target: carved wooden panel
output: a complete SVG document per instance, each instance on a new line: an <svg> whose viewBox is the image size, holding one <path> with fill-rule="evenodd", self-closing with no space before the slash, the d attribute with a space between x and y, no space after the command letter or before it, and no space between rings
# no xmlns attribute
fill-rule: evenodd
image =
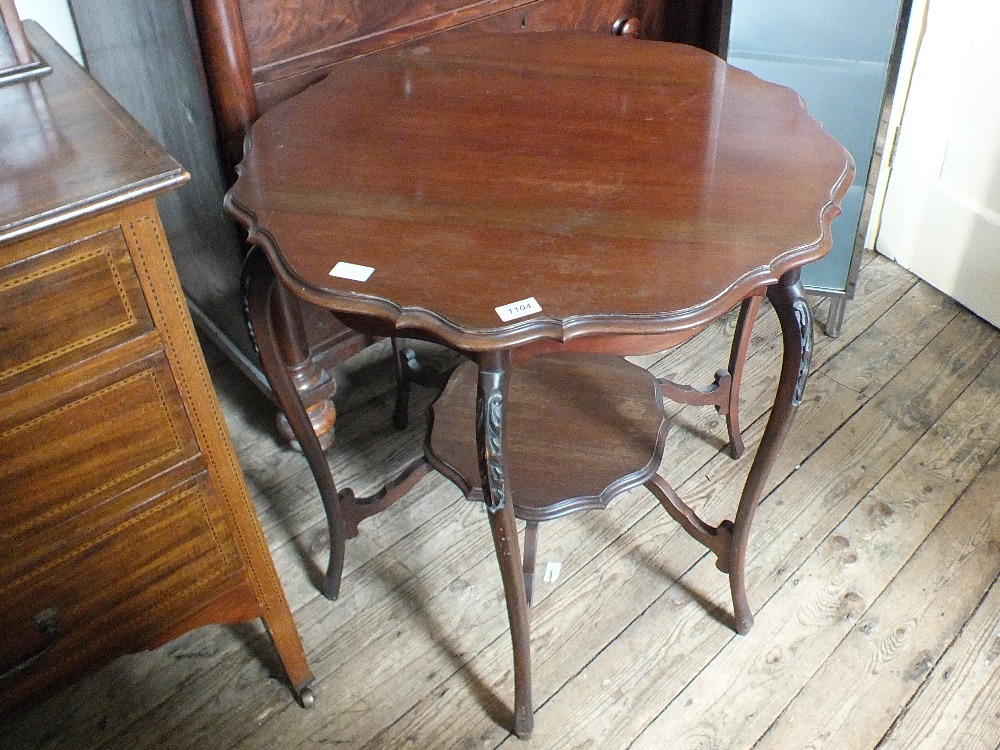
<svg viewBox="0 0 1000 750"><path fill-rule="evenodd" d="M577 29L609 34L620 33L620 22L633 18L639 20L638 36L656 36L662 22L663 11L660 3L649 0L546 0L533 3L488 17L462 27L474 31L514 32L519 31L533 32Z"/></svg>
<svg viewBox="0 0 1000 750"><path fill-rule="evenodd" d="M375 48L385 46L400 35L414 36L522 4L524 0L409 0L398 2L362 2L358 0L287 0L281 3L270 0L241 0L240 6L250 57L256 81L269 80L321 64L326 64Z"/></svg>
<svg viewBox="0 0 1000 750"><path fill-rule="evenodd" d="M384 47L417 39L430 33L443 34L497 32L538 32L575 29L611 34L616 33L616 21L635 17L640 20L641 35L655 38L659 35L664 15L662 3L657 0L535 0L528 2L505 1L465 4L461 10L444 16L427 17L408 25L385 28L375 33L349 38L330 47L310 50L296 58L275 62L253 70L255 90L261 113L326 76L336 62ZM255 41L248 32L249 48L253 59ZM411 7L414 3L393 4L398 13L401 6Z"/></svg>

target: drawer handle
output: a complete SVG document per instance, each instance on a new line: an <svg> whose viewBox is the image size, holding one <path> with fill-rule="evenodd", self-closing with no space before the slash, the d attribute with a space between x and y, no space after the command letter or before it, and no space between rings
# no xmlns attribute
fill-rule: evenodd
<svg viewBox="0 0 1000 750"><path fill-rule="evenodd" d="M57 608L48 608L38 613L35 617L34 622L39 631L45 639L45 643L37 650L21 662L0 675L0 682L7 680L28 669L51 649L61 635L60 627L61 615Z"/></svg>
<svg viewBox="0 0 1000 750"><path fill-rule="evenodd" d="M638 38L641 33L641 20L636 17L626 17L615 20L612 27L613 34L617 36L621 36L633 38Z"/></svg>

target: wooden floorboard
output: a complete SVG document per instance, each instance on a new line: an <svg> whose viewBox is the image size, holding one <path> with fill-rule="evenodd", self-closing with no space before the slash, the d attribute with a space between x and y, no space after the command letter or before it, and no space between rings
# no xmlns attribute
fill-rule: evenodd
<svg viewBox="0 0 1000 750"><path fill-rule="evenodd" d="M326 560L326 522L303 457L287 449L273 430L273 409L226 360L208 348L211 370L257 510L317 678L317 705L307 712L291 701L270 643L259 624L205 627L154 651L122 658L0 728L0 748L244 748L659 748L791 749L807 748L997 748L1000 743L1000 637L1000 502L1000 333L882 257L868 256L838 339L817 333L813 377L755 523L749 550L748 592L757 620L747 637L733 634L727 581L706 551L687 537L643 489L624 494L607 511L579 514L541 526L532 628L536 731L527 743L509 735L513 670L504 604L484 510L432 473L391 510L365 522L348 549L342 597L331 603L316 592ZM740 407L747 454L736 462L725 453L725 421L710 408L677 407L661 473L712 523L731 515L766 419L781 357L775 315L765 306L752 337ZM339 371L337 440L329 458L341 485L374 489L388 470L420 452L430 391L415 391L412 425L402 434L391 430L392 378L384 345ZM681 348L640 360L658 375L703 385L726 360L734 313ZM541 580L546 563L559 563L557 580ZM817 320L823 321L826 302L813 300ZM442 364L452 361L446 352L425 350Z"/></svg>
<svg viewBox="0 0 1000 750"><path fill-rule="evenodd" d="M758 746L759 750L798 747L873 747L895 721L898 707L907 704L955 636L979 606L983 591L990 588L1000 572L1000 558L995 541L1000 538L1000 506L991 495L1000 484L1000 432L991 424L982 429L987 410L1000 408L1000 363L995 359L988 376L977 381L866 500L866 508L878 514L878 532L851 536L848 545L838 546L833 564L851 568L853 576L863 575L868 589L887 580L887 576L878 579L874 569L891 568L910 545L897 533L903 526L908 536L919 540L928 525L935 526L910 557L812 675L801 652L796 654L795 672L802 668L803 676L789 675L789 681L803 685L771 726ZM954 431L970 428L981 436L978 445L970 447L954 439ZM983 461L992 456L988 469L980 473ZM970 476L976 477L967 491L963 490Z"/></svg>
<svg viewBox="0 0 1000 750"><path fill-rule="evenodd" d="M997 743L997 710L983 722L981 707L995 705L1000 695L1000 673L996 663L1000 655L1000 635L997 631L997 624L1000 620L1000 583L995 582L975 612L927 677L878 747L885 750L938 750L942 748L995 748ZM1000 479L994 472L992 488L980 483L987 502L996 503L996 484ZM1000 550L994 548L994 556L1000 556Z"/></svg>

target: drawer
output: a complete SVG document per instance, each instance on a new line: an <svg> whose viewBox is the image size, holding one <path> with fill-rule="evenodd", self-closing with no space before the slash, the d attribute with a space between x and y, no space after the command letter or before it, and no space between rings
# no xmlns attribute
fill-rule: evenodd
<svg viewBox="0 0 1000 750"><path fill-rule="evenodd" d="M204 471L172 486L160 488L153 496L141 491L127 491L125 499L132 509L119 522L48 557L44 563L19 572L0 571L0 633L0 713L22 693L105 660L111 654L149 648L169 625L200 609L209 597L232 585L241 569L239 555L223 513L223 506Z"/></svg>
<svg viewBox="0 0 1000 750"><path fill-rule="evenodd" d="M10 264L0 269L0 391L9 390L31 380L78 362L89 356L153 329L153 325L120 228L116 227Z"/></svg>
<svg viewBox="0 0 1000 750"><path fill-rule="evenodd" d="M651 36L658 33L658 15L655 4L647 0L537 0L523 6L461 26L462 31L485 32L540 32L566 30L577 30L611 34L626 33L631 36Z"/></svg>
<svg viewBox="0 0 1000 750"><path fill-rule="evenodd" d="M6 558L27 559L33 550L48 547L119 512L110 498L198 454L199 448L162 351L117 373L115 377L77 388L60 403L32 418L11 424L0 423L0 559L0 570Z"/></svg>

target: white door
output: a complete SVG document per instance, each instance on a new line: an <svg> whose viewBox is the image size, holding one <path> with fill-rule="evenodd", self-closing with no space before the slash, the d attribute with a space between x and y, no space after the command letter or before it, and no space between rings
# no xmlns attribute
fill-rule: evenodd
<svg viewBox="0 0 1000 750"><path fill-rule="evenodd" d="M996 0L927 0L926 24L916 52L916 60L905 103L875 248L995 325L1000 327L1000 42L1000 3ZM921 2L915 2L910 31L921 28Z"/></svg>

